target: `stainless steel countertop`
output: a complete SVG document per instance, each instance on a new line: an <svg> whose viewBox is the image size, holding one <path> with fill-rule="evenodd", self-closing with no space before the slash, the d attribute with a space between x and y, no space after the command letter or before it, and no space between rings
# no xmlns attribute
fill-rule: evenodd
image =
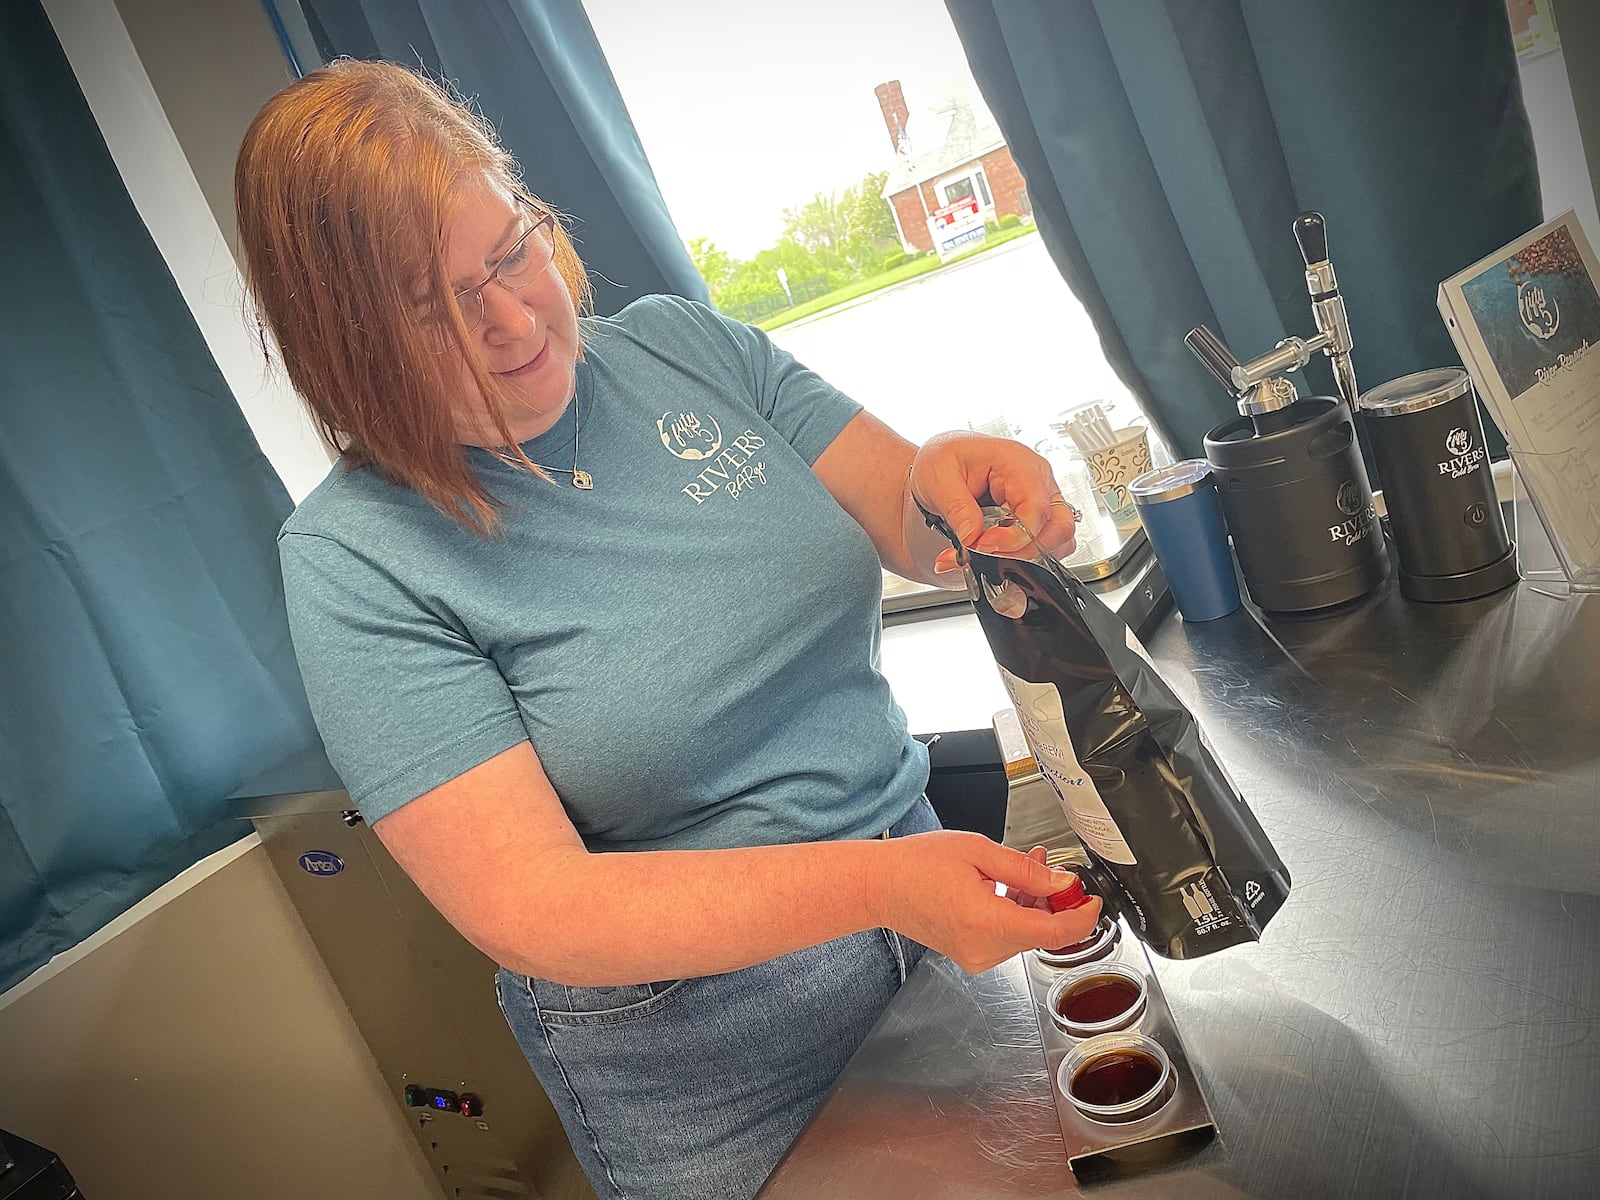
<svg viewBox="0 0 1600 1200"><path fill-rule="evenodd" d="M1184 964L1157 960L1159 976L1221 1131L1221 1139L1180 1164L1086 1190L1095 1197L1206 1197L1591 1197L1600 1189L1600 600L1555 601L1525 585L1467 604L1426 606L1399 598L1392 578L1375 597L1333 614L1303 619L1262 618L1245 610L1201 626L1167 617L1147 643L1152 655L1196 715L1293 873L1293 894L1260 943ZM911 978L761 1194L768 1200L915 1197L919 1200L1078 1196L1067 1166L1019 960L973 978L931 954ZM957 624L950 636L982 639L974 624Z"/></svg>

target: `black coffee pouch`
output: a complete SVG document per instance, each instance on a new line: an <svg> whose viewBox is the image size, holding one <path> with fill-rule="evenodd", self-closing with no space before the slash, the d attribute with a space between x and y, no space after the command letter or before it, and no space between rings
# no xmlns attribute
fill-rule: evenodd
<svg viewBox="0 0 1600 1200"><path fill-rule="evenodd" d="M1255 939L1288 896L1290 876L1246 803L1212 753L1193 715L1162 678L1125 622L1046 553L1029 560L984 555L959 547L978 618L1040 770L1057 793L1070 824L1089 853L1095 888L1153 951L1172 959L1194 958ZM991 508L990 523L1015 519ZM935 517L929 523L950 533Z"/></svg>

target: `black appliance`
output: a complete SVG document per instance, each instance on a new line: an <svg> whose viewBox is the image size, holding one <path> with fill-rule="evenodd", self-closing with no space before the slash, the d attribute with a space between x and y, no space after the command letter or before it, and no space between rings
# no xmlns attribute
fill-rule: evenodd
<svg viewBox="0 0 1600 1200"><path fill-rule="evenodd" d="M1270 412L1281 424L1263 429L1258 417L1242 417L1211 430L1203 442L1216 479L1226 521L1250 599L1263 609L1280 612L1314 611L1341 604L1369 593L1387 576L1388 562L1369 484L1348 409L1339 398L1314 397L1292 401Z"/></svg>
<svg viewBox="0 0 1600 1200"><path fill-rule="evenodd" d="M1350 353L1353 346L1343 301L1327 251L1325 223L1319 213L1304 213L1293 226L1307 268L1306 279L1318 332L1312 338L1286 337L1270 352L1243 363L1204 325L1192 330L1184 341L1235 399L1241 417L1212 429L1204 441L1250 600L1268 611L1304 612L1346 603L1373 590L1387 576L1388 560L1352 419L1358 396ZM1301 397L1287 375L1306 366L1319 350L1329 357L1342 398Z"/></svg>
<svg viewBox="0 0 1600 1200"><path fill-rule="evenodd" d="M1481 419L1469 376L1459 366L1416 372L1367 391L1360 399L1368 441L1382 481L1390 528L1398 551L1400 591L1410 599L1427 602L1467 600L1506 588L1519 578L1516 552L1508 537L1491 472Z"/></svg>

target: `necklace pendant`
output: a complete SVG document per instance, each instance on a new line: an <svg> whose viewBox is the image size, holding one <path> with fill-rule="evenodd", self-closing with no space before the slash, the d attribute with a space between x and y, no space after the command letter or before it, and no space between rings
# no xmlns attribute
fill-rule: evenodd
<svg viewBox="0 0 1600 1200"><path fill-rule="evenodd" d="M594 486L592 476L586 471L579 469L572 471L572 482L574 487L583 490L592 490Z"/></svg>

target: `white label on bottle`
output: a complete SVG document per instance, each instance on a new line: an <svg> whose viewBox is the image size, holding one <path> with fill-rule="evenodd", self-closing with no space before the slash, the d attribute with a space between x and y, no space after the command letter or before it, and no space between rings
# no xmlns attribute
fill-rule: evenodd
<svg viewBox="0 0 1600 1200"><path fill-rule="evenodd" d="M1053 684L1029 682L1001 668L1000 673L1013 702L1022 729L1043 775L1051 782L1073 831L1093 851L1108 862L1131 865L1137 862L1121 831L1076 756L1065 721L1060 693Z"/></svg>

